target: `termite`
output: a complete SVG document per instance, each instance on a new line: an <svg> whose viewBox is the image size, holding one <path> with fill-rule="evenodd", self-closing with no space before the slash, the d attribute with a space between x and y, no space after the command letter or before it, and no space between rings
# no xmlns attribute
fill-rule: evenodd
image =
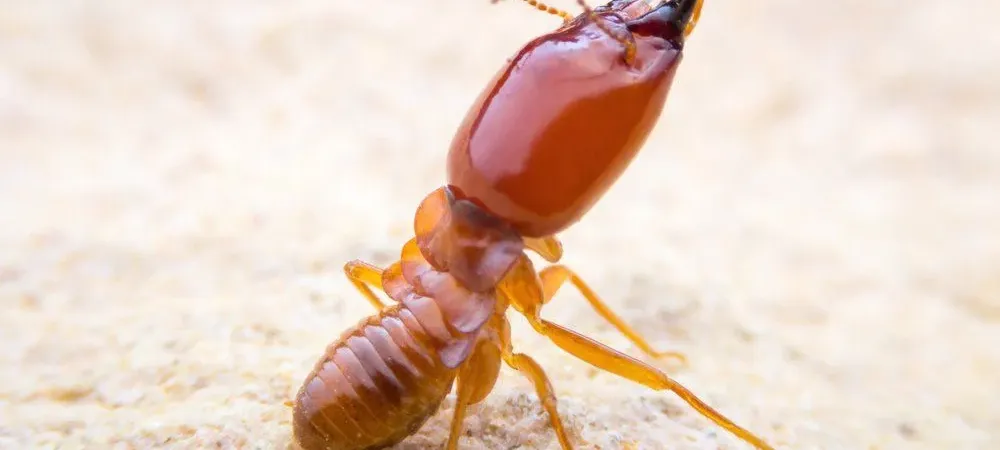
<svg viewBox="0 0 1000 450"><path fill-rule="evenodd" d="M467 408L484 400L493 389L503 363L526 376L532 383L562 449L573 448L559 414L553 388L538 362L527 355L513 351L507 314L509 307L523 315L534 330L568 353L596 367L656 390L670 390L705 417L757 448L771 449L763 440L731 421L658 369L540 316L541 309L567 280L578 289L595 310L640 349L651 357L684 357L678 353L656 351L609 308L571 269L560 263L564 248L556 235L580 220L618 179L644 143L661 114L687 39L699 16L703 0L615 0L593 10L580 0L584 12L575 17L532 0L526 2L564 18L562 26L527 43L498 73L470 109L452 141L447 160L447 184L429 193L415 210L414 237L403 245L400 258L384 269L358 259L344 266L347 278L378 312L344 332L326 351L298 391L293 410L293 441L304 450L369 450L390 447L416 432L454 389L456 397L447 449L457 449ZM530 250L552 265L537 271L525 251ZM386 305L375 292L381 291L395 302Z"/></svg>

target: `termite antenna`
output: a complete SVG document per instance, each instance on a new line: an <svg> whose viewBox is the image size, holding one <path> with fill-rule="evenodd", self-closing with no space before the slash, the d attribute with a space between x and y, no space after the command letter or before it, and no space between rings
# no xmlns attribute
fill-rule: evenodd
<svg viewBox="0 0 1000 450"><path fill-rule="evenodd" d="M614 33L607 25L603 18L597 15L591 7L587 4L585 0L577 0L577 4L583 8L585 12L598 27L610 37L625 46L625 61L628 65L632 65L635 59L636 49L635 43L632 39L631 34L623 35Z"/></svg>
<svg viewBox="0 0 1000 450"><path fill-rule="evenodd" d="M536 8L541 11L551 14L560 16L565 22L569 22L573 17L567 12L547 5L541 2L534 0L521 0L524 2Z"/></svg>
<svg viewBox="0 0 1000 450"><path fill-rule="evenodd" d="M556 8L535 0L521 0L525 3L543 12L554 15L560 16L564 22L569 22L573 17L567 12ZM499 3L502 0L489 0L493 4Z"/></svg>

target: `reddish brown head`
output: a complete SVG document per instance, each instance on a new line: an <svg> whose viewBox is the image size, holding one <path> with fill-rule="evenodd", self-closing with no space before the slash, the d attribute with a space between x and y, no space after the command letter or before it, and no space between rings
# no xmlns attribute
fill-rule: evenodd
<svg viewBox="0 0 1000 450"><path fill-rule="evenodd" d="M627 167L646 140L661 113L682 53L685 31L700 6L700 0L675 0L663 3L650 0L617 0L594 10L595 16L582 14L559 29L534 40L516 54L485 89L467 115L451 145L448 161L448 183L457 196L471 201L509 223L523 236L534 237L553 235L578 221L604 194Z"/></svg>

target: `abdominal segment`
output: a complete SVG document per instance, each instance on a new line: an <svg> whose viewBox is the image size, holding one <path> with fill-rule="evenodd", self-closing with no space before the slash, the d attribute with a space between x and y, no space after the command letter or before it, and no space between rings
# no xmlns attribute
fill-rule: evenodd
<svg viewBox="0 0 1000 450"><path fill-rule="evenodd" d="M456 371L442 363L439 352L444 340L427 332L419 317L402 304L395 304L361 323L328 348L298 393L294 414L294 433L297 444L305 450L363 450L383 448L395 444L416 431L437 409L444 397L450 392ZM475 338L464 336L449 336L449 343Z"/></svg>

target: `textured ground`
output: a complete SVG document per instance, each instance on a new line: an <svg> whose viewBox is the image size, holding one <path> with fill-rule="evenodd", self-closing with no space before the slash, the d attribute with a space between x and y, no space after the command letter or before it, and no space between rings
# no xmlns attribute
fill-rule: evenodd
<svg viewBox="0 0 1000 450"><path fill-rule="evenodd" d="M417 201L442 181L446 146L465 109L497 67L525 40L556 25L555 20L517 4L466 0L375 3L313 0L280 1L94 2L0 0L0 448L285 448L289 441L289 399L327 342L371 310L340 274L342 262L357 257L386 264L405 241ZM735 420L788 449L989 449L1000 445L1000 153L996 142L1000 111L1000 35L996 2L889 1L711 0L690 44L663 121L633 169L584 222L564 235L567 258L615 308L659 347L683 350L692 360L687 369L664 368ZM654 393L589 369L533 334L518 318L515 343L543 362L561 397L561 408L579 448L706 449L740 446L668 393ZM465 449L558 449L527 382L506 369L496 392L466 423ZM567 289L546 316L628 351L635 351ZM445 439L450 403L402 449L439 448Z"/></svg>

